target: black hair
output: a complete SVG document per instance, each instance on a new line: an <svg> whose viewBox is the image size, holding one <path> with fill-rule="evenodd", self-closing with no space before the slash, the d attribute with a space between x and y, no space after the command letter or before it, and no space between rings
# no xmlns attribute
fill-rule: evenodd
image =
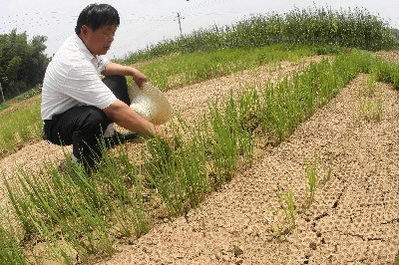
<svg viewBox="0 0 399 265"><path fill-rule="evenodd" d="M94 31L101 27L103 25L114 25L119 26L120 22L118 11L113 7L107 4L90 4L82 10L78 18L77 24L75 28L75 32L78 36L81 32L81 28L84 24L88 26Z"/></svg>

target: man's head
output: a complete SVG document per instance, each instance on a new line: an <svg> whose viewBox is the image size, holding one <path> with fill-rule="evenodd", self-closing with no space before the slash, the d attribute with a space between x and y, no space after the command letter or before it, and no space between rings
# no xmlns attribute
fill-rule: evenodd
<svg viewBox="0 0 399 265"><path fill-rule="evenodd" d="M76 34L82 39L86 46L93 55L99 55L106 54L110 47L114 39L114 35L116 30L120 23L119 15L116 9L109 5L105 4L91 4L82 10L79 16L75 30Z"/></svg>

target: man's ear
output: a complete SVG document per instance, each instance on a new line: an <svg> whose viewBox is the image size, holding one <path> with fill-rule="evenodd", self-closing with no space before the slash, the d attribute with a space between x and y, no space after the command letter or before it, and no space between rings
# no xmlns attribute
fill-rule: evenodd
<svg viewBox="0 0 399 265"><path fill-rule="evenodd" d="M89 29L87 25L82 25L81 29L81 33L83 36L87 36Z"/></svg>

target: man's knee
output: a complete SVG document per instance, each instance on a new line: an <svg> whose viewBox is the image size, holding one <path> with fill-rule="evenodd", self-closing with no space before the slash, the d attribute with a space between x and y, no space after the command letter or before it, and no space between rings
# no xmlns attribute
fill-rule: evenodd
<svg viewBox="0 0 399 265"><path fill-rule="evenodd" d="M125 76L113 75L112 76L108 76L103 79L104 84L109 88L118 99L122 101L128 105L130 105L130 99L128 93L128 91L127 80Z"/></svg>
<svg viewBox="0 0 399 265"><path fill-rule="evenodd" d="M89 106L88 108L85 124L86 122L86 129L93 133L94 134L98 135L99 134L103 134L107 127L111 122L102 110L95 107Z"/></svg>
<svg viewBox="0 0 399 265"><path fill-rule="evenodd" d="M125 76L117 75L109 75L111 76L106 76L103 80L104 83L109 87L122 87L127 86L127 80Z"/></svg>

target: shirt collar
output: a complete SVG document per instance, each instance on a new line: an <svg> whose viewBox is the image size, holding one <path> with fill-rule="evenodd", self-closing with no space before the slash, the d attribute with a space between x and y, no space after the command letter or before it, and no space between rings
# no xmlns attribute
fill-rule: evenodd
<svg viewBox="0 0 399 265"><path fill-rule="evenodd" d="M97 57L90 52L84 43L79 37L78 35L74 34L74 38L76 43L77 43L79 50L84 54L86 58L90 60L97 59Z"/></svg>

